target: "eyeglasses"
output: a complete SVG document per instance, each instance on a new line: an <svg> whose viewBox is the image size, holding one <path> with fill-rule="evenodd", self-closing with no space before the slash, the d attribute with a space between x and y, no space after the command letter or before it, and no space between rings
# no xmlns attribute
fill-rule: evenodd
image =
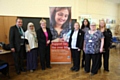
<svg viewBox="0 0 120 80"><path fill-rule="evenodd" d="M97 26L95 25L89 25L92 26Z"/></svg>

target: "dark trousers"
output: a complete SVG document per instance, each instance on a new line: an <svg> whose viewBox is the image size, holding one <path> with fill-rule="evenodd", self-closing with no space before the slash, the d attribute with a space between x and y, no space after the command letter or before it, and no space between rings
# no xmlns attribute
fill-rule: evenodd
<svg viewBox="0 0 120 80"><path fill-rule="evenodd" d="M30 52L27 52L27 69L29 70L33 70L37 68L37 62L38 50L37 48L33 48L35 49L31 49Z"/></svg>
<svg viewBox="0 0 120 80"><path fill-rule="evenodd" d="M85 57L85 70L86 72L90 72L91 59L92 61L91 73L97 74L96 73L98 72L99 64L99 56L101 55L97 54L86 54Z"/></svg>
<svg viewBox="0 0 120 80"><path fill-rule="evenodd" d="M16 71L19 71L25 67L23 65L24 61L24 56L22 56L26 53L24 51L26 50L24 48L26 47L22 46L21 46L19 51L17 51L13 52L13 54L15 66Z"/></svg>
<svg viewBox="0 0 120 80"><path fill-rule="evenodd" d="M109 70L109 49L107 50L104 51L106 52L100 53L100 57L99 64L100 62L99 69L100 69L102 65L102 55L103 57L103 62L104 70Z"/></svg>
<svg viewBox="0 0 120 80"><path fill-rule="evenodd" d="M40 47L39 49L40 61L42 69L45 69L45 67L50 67L50 46L46 46L48 47L42 48Z"/></svg>
<svg viewBox="0 0 120 80"><path fill-rule="evenodd" d="M85 52L83 50L82 61L82 67L84 67L85 63Z"/></svg>
<svg viewBox="0 0 120 80"><path fill-rule="evenodd" d="M79 49L71 49L71 53L73 61L73 67L76 69L80 69L80 51L77 50Z"/></svg>

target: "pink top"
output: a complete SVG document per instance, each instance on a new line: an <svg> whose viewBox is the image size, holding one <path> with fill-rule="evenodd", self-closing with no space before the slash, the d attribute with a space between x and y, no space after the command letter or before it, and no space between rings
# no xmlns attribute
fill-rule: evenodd
<svg viewBox="0 0 120 80"><path fill-rule="evenodd" d="M47 42L48 40L48 32L44 32L46 39Z"/></svg>

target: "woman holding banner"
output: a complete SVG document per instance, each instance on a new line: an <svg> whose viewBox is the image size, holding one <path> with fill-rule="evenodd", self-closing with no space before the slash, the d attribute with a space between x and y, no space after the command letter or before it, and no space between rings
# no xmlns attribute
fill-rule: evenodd
<svg viewBox="0 0 120 80"><path fill-rule="evenodd" d="M52 36L49 28L46 27L46 20L45 19L41 19L40 22L40 26L41 26L39 30L37 31L38 45L39 53L40 57L40 61L42 69L43 70L45 70L46 66L47 68L51 68L50 63L50 46L52 38Z"/></svg>
<svg viewBox="0 0 120 80"><path fill-rule="evenodd" d="M69 31L71 30L71 21L70 23L71 19L71 8L69 7L50 7L50 15L51 13L50 18L50 29L53 36L52 38L54 42L60 42L65 40L65 38L66 40L68 36L67 35L68 31L70 33Z"/></svg>
<svg viewBox="0 0 120 80"><path fill-rule="evenodd" d="M84 32L80 29L80 26L78 22L74 23L74 31L73 29L70 35L69 42L69 48L71 51L71 53L73 61L73 66L71 68L72 71L79 71L80 67L80 53L81 49L83 49L84 36Z"/></svg>

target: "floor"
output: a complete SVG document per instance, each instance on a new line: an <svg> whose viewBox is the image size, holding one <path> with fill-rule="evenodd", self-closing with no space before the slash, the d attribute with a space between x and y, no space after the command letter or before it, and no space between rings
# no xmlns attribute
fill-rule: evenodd
<svg viewBox="0 0 120 80"><path fill-rule="evenodd" d="M83 68L79 69L81 70L77 72L74 72L70 71L70 66L71 68L72 64L54 64L50 65L52 66L52 69L47 69L44 71L41 70L40 65L37 70L32 73L29 72L29 71L21 73L22 74L18 75L15 72L14 67L10 67L10 76L11 78L9 79L6 77L2 75L0 76L0 80L120 80L120 51L119 53L118 49L111 49L110 54L110 72L105 72L102 67L98 72L99 73L93 76L90 75L90 73L85 73Z"/></svg>

